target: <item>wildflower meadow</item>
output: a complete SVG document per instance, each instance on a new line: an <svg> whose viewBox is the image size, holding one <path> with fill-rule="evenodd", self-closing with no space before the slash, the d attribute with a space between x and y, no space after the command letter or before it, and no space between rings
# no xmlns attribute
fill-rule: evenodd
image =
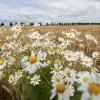
<svg viewBox="0 0 100 100"><path fill-rule="evenodd" d="M18 24L14 26L9 28L11 35L7 36L5 40L3 40L3 33L5 28L0 28L0 37L2 37L0 41L0 84L0 88L4 91L10 95L4 94L6 95L8 99L6 100L100 100L100 50L94 48L98 48L99 42L100 40L93 35L89 33L84 34L80 31L72 28L69 29L71 30L63 31L59 34L61 35L57 35L53 32L47 31L49 32L38 32L40 31L33 29L35 28L30 28L27 32L23 32L25 31L25 26L23 25ZM2 96L1 89L0 91L0 100L3 100L1 94ZM90 47L92 46L93 48Z"/></svg>

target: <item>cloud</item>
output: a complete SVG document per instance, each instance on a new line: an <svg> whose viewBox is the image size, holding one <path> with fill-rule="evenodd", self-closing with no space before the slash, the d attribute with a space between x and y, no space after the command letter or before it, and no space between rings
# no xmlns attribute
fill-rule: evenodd
<svg viewBox="0 0 100 100"><path fill-rule="evenodd" d="M31 1L27 0L10 0L8 1L12 1L12 4L14 5L7 4L6 6L6 4L2 2L2 4L0 4L0 19L12 19L10 18L17 20L15 19L19 20L17 19L24 20L38 20L55 19L56 21L57 17L59 19L63 19L61 18L65 19L68 18L69 20L78 19L78 18L82 20L86 20L84 19L90 20L91 17L91 20L99 20L100 22L100 12L99 14L100 10L100 1L98 0L29 0ZM4 0L6 1L8 0ZM15 5L14 3L15 1Z"/></svg>

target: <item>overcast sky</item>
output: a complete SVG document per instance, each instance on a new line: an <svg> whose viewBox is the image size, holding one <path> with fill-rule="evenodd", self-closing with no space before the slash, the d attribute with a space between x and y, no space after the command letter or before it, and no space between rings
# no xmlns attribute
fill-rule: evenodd
<svg viewBox="0 0 100 100"><path fill-rule="evenodd" d="M93 21L100 22L100 0L0 0L0 20L8 20L13 21L11 20L30 21L46 21L50 20L61 21Z"/></svg>

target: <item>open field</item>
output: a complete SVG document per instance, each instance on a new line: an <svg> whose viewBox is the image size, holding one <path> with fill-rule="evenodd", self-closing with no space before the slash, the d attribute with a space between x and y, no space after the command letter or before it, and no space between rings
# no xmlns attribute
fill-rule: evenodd
<svg viewBox="0 0 100 100"><path fill-rule="evenodd" d="M100 25L74 25L76 26L72 25L74 26L25 26L23 29L23 33L28 33L29 31L29 30L33 29L40 32L41 33L52 32L58 36L59 36L63 33L61 32L67 32L71 29L75 29L83 34L90 34L94 35L97 39L98 41L98 45L97 49L100 50L100 39L99 41L100 37ZM3 36L1 38L0 36L1 43L5 41L6 39L4 38L10 35L13 34L9 29L9 27L6 27L4 30Z"/></svg>
<svg viewBox="0 0 100 100"><path fill-rule="evenodd" d="M40 32L44 33L49 32L47 31L53 32L58 35L61 34L62 31L69 31L71 29L77 29L75 30L79 31L84 34L84 33L88 34L86 33L93 34L99 38L100 38L100 25L74 25L76 26L72 25L74 26L25 26L24 29L25 33L26 32L31 29L33 28L34 29ZM7 34L9 34L10 30L9 32L9 27L6 27L6 30L4 32Z"/></svg>
<svg viewBox="0 0 100 100"><path fill-rule="evenodd" d="M90 100L96 100L96 96L100 99L100 26L98 25L88 25L66 26L22 26L19 24L12 27L4 27L0 28L0 100L86 100L85 98L95 98ZM88 93L92 95L89 96L84 96L84 94L84 93ZM80 98L83 97L83 96L85 97L82 99ZM68 99L65 98L67 97Z"/></svg>
<svg viewBox="0 0 100 100"><path fill-rule="evenodd" d="M100 25L74 25L76 26L72 25L74 26L44 26L34 27L35 29L40 31L41 32L46 32L50 31L51 32L55 32L57 34L61 34L62 31L67 31L71 29L76 29L76 30L81 32L84 33L91 33L95 35L96 34L98 34L100 37Z"/></svg>

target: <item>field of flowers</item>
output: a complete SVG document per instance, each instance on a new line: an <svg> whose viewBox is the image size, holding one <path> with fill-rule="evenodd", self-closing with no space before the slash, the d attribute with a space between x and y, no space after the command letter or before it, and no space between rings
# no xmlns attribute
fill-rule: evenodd
<svg viewBox="0 0 100 100"><path fill-rule="evenodd" d="M73 27L69 27L69 30L65 27L58 27L51 29L50 29L46 26L35 27L27 26L22 26L18 24L12 27L4 27L0 28L0 100L100 100L100 41L100 37L99 33L95 34L94 33L97 29L93 31L92 30L87 28L87 31L82 31L77 28L73 29ZM81 28L82 30L82 25Z"/></svg>

